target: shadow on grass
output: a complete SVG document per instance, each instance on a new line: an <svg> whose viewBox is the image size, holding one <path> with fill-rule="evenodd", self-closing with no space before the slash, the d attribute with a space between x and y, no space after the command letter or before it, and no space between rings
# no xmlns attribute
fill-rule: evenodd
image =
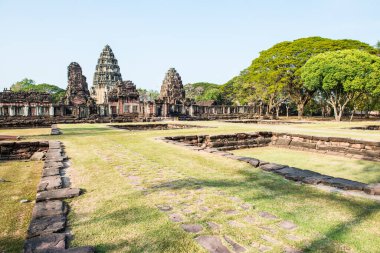
<svg viewBox="0 0 380 253"><path fill-rule="evenodd" d="M278 204L285 199L290 202L300 202L305 205L305 199L311 205L306 208L312 207L318 210L320 203L327 202L335 208L344 208L348 210L353 214L352 218L335 226L331 225L326 232L316 231L320 236L316 238L301 249L305 252L346 252L347 250L337 241L354 228L361 223L368 220L371 216L380 212L380 204L376 202L366 201L359 199L350 198L330 193L323 192L304 185L298 185L279 176L270 173L259 171L252 171L245 169L238 172L245 177L245 180L203 180L191 178L180 180L175 180L156 185L150 188L149 191L159 191L165 189L195 189L201 186L204 187L214 188L220 190L227 189L235 195L241 195L248 192L247 196L253 196L243 199L246 201L255 202L269 199ZM320 222L328 222L323 220L323 216L321 216ZM368 243L374 243L367 238ZM254 193L258 190L259 194Z"/></svg>
<svg viewBox="0 0 380 253"><path fill-rule="evenodd" d="M177 228L170 222L164 219L164 214L159 211L155 208L139 205L126 208L120 208L116 205L118 209L110 212L110 206L115 207L115 200L111 201L105 201L102 205L96 212L91 214L92 218L82 222L76 222L75 226L86 229L94 229L91 235L110 233L103 237L102 242L93 245L97 253L110 252L108 251L119 252L186 252L187 245L190 250L194 248L192 238L185 234L181 229ZM125 195L120 198L127 201L133 195ZM120 236L120 234L114 235L115 231L122 234L125 230L125 235Z"/></svg>
<svg viewBox="0 0 380 253"><path fill-rule="evenodd" d="M9 253L17 253L22 252L24 242L24 238L21 236L13 237L0 235L0 252Z"/></svg>

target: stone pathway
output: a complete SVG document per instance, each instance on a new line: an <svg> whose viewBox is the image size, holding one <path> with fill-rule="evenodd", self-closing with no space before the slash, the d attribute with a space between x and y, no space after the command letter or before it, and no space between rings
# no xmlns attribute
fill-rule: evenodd
<svg viewBox="0 0 380 253"><path fill-rule="evenodd" d="M124 148L117 155L123 157L123 164L116 164L111 157L105 158L126 180L134 190L142 193L142 197L146 198L159 210L167 215L169 220L179 225L180 228L189 233L202 248L211 253L238 252L301 252L293 246L307 243L307 239L297 234L297 225L290 221L283 220L267 211L255 209L254 203L247 203L238 197L229 195L225 192L212 187L205 187L195 178L186 175L169 166L163 166L148 158Z"/></svg>

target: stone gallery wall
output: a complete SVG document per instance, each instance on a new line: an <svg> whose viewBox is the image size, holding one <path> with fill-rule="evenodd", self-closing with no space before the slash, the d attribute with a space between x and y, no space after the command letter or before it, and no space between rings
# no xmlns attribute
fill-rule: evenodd
<svg viewBox="0 0 380 253"><path fill-rule="evenodd" d="M16 117L0 118L0 128L19 128L42 127L51 127L52 124L68 124L91 123L100 123L123 122L131 122L138 121L137 115L131 115L129 116L122 116L113 118L107 117L92 118L88 118L78 119L74 117L52 117L48 118L48 117L43 118L39 117Z"/></svg>
<svg viewBox="0 0 380 253"><path fill-rule="evenodd" d="M166 137L170 140L182 142L204 148L216 148L221 151L233 150L236 149L260 147L271 145L276 146L330 154L344 156L352 158L375 161L380 161L380 142L365 141L347 138L333 137L323 137L284 133L262 132L255 133L242 133L219 135L202 135L182 136Z"/></svg>
<svg viewBox="0 0 380 253"><path fill-rule="evenodd" d="M192 125L178 124L169 124L163 123L165 124L140 124L120 125L108 125L111 127L133 131L155 130L161 130L180 129L190 128L197 127L201 127L199 126Z"/></svg>
<svg viewBox="0 0 380 253"><path fill-rule="evenodd" d="M40 141L32 142L11 142L7 141L5 142L0 142L0 160L11 160L30 159L35 152L44 152L48 150L49 145L47 141L43 141L39 142Z"/></svg>

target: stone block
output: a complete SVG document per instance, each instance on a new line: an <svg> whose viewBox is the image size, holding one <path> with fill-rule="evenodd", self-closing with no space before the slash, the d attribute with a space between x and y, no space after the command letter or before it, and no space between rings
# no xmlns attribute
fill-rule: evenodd
<svg viewBox="0 0 380 253"><path fill-rule="evenodd" d="M44 169L47 168L60 168L58 169L64 168L64 164L61 162L46 161L44 164Z"/></svg>
<svg viewBox="0 0 380 253"><path fill-rule="evenodd" d="M290 145L291 141L291 139L285 138L279 138L275 141L275 145L287 146Z"/></svg>
<svg viewBox="0 0 380 253"><path fill-rule="evenodd" d="M39 185L37 190L38 192L45 191L49 190L62 188L62 180L60 176L50 176L46 177L42 177Z"/></svg>
<svg viewBox="0 0 380 253"><path fill-rule="evenodd" d="M260 168L266 171L273 171L278 170L289 166L273 163L267 163L269 164L264 164L259 166L259 168Z"/></svg>
<svg viewBox="0 0 380 253"><path fill-rule="evenodd" d="M316 143L305 142L301 142L292 140L290 143L291 146L299 147L301 148L312 149L316 149Z"/></svg>
<svg viewBox="0 0 380 253"><path fill-rule="evenodd" d="M361 149L365 148L365 145L363 144L357 143L353 143L355 144L351 144L350 147L356 149Z"/></svg>
<svg viewBox="0 0 380 253"><path fill-rule="evenodd" d="M46 168L48 169L43 169L42 176L43 177L55 176L59 176L60 174L60 169L56 168Z"/></svg>
<svg viewBox="0 0 380 253"><path fill-rule="evenodd" d="M24 245L24 253L46 252L49 252L49 250L64 250L66 247L66 235L63 233L52 233L54 234L45 235L32 238L31 239L27 239Z"/></svg>
<svg viewBox="0 0 380 253"><path fill-rule="evenodd" d="M251 158L248 162L249 164L255 167L258 167L260 163L260 160L253 158Z"/></svg>
<svg viewBox="0 0 380 253"><path fill-rule="evenodd" d="M80 189L76 188L64 188L62 189L52 190L40 192L37 193L36 201L38 202L42 201L51 200L60 200L68 198L72 198L80 195Z"/></svg>
<svg viewBox="0 0 380 253"><path fill-rule="evenodd" d="M376 183L378 184L373 184L367 185L365 188L364 186L364 190L367 194L376 195L380 195L380 183Z"/></svg>
<svg viewBox="0 0 380 253"><path fill-rule="evenodd" d="M34 152L30 159L32 161L37 161L42 160L44 156L44 152Z"/></svg>
<svg viewBox="0 0 380 253"><path fill-rule="evenodd" d="M60 200L53 200L49 201L37 202L34 207L32 213L32 217L33 219L37 219L43 217L59 215L66 215L68 211L68 209L66 203Z"/></svg>
<svg viewBox="0 0 380 253"><path fill-rule="evenodd" d="M56 251L50 253L94 253L95 251L93 247L89 246L82 246L84 247L79 247L67 249L63 251Z"/></svg>
<svg viewBox="0 0 380 253"><path fill-rule="evenodd" d="M30 238L47 234L60 232L64 230L65 229L66 221L66 215L60 214L61 215L48 216L37 218L32 220L30 223L27 234L28 234L28 238Z"/></svg>
<svg viewBox="0 0 380 253"><path fill-rule="evenodd" d="M321 183L331 186L341 189L346 190L356 190L361 191L365 189L367 185L363 183L346 179L341 178L337 178L329 177L331 178L327 178L323 179Z"/></svg>

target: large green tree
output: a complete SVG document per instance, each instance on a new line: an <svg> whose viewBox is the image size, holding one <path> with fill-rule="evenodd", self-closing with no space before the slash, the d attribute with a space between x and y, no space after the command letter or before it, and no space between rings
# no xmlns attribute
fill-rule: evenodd
<svg viewBox="0 0 380 253"><path fill-rule="evenodd" d="M144 101L152 101L156 100L159 96L159 92L155 90L149 90L141 88L136 89L138 90L140 98L141 99Z"/></svg>
<svg viewBox="0 0 380 253"><path fill-rule="evenodd" d="M341 50L346 49L358 49L372 53L376 53L375 49L367 44L354 40L335 40L318 37L311 37L307 38L303 38L292 41L287 41L281 42L268 49L261 52L258 58L254 59L251 64L241 75L240 81L243 80L241 87L234 89L239 91L239 100L245 101L259 97L268 104L270 111L288 98L290 98L297 106L298 114L300 118L303 116L304 108L307 103L312 99L314 91L305 89L301 76L301 67L313 56L324 52Z"/></svg>
<svg viewBox="0 0 380 253"><path fill-rule="evenodd" d="M336 121L340 121L345 108L348 103L355 103L356 99L364 95L377 96L380 92L380 58L374 55L358 50L340 50L342 51L329 52L323 53L310 58L302 68L302 78L305 88L310 91L318 91L326 101L333 108Z"/></svg>
<svg viewBox="0 0 380 253"><path fill-rule="evenodd" d="M64 96L65 92L65 90L55 85L45 83L37 84L36 84L34 80L26 78L24 78L24 79L15 83L11 85L10 89L15 92L28 91L42 92L51 94L53 98L53 102L57 102Z"/></svg>
<svg viewBox="0 0 380 253"><path fill-rule="evenodd" d="M212 83L204 82L199 82L195 83L191 83L184 85L184 88L186 93L186 97L194 100L197 101L216 100L215 98L219 99L218 94L217 96L218 91L219 93L220 85Z"/></svg>

